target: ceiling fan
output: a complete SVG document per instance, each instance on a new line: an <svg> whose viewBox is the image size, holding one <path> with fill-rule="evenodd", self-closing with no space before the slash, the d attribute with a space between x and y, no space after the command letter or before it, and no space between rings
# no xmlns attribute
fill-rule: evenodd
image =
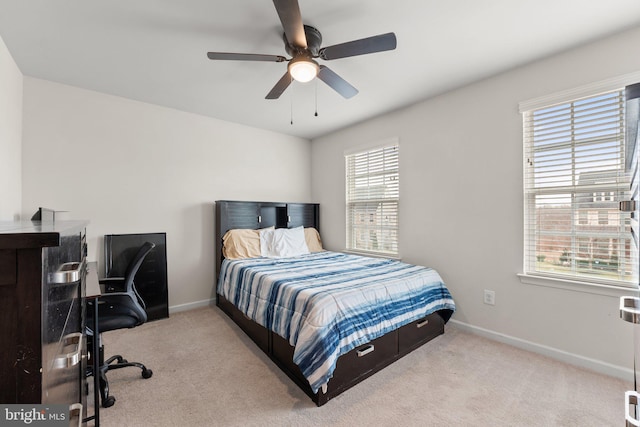
<svg viewBox="0 0 640 427"><path fill-rule="evenodd" d="M345 98L351 98L357 94L358 90L325 65L319 65L315 58L330 60L396 49L396 37L394 33L388 33L326 47L321 47L322 35L316 28L308 25L303 25L298 0L273 0L277 12L284 30L285 50L292 58L277 55L212 52L207 53L208 58L212 60L237 60L246 61L289 62L287 71L266 96L266 99L278 99L294 79L301 82L308 82L317 77Z"/></svg>

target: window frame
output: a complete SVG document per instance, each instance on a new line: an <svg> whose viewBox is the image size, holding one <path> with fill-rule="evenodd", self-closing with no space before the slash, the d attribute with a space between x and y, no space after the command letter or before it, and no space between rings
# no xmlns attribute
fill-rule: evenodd
<svg viewBox="0 0 640 427"><path fill-rule="evenodd" d="M347 252L361 253L372 256L377 256L389 258L399 258L399 239L400 181L400 150L398 137L385 140L353 148L344 152L345 162L345 246ZM384 182L389 178L395 175L388 194L380 196L379 191L370 191L377 185L367 185L368 198L364 196L361 188L356 197L354 189L355 179L350 172L350 161L354 160L356 156L369 155L392 148L395 152L395 169L359 174L358 180L366 179L367 181L374 176ZM375 249L366 245L359 245L357 236L368 230L380 232L384 235L381 245L388 249ZM371 227L363 227L364 223L374 223L377 217L380 221L387 213L394 218L386 225L380 223ZM354 206L369 206L377 203L376 212L372 212L366 208L358 210ZM355 217L363 218L363 224L354 224ZM384 156L382 153L382 162L385 163ZM378 193L375 197L371 196L372 193ZM367 241L363 237L360 241Z"/></svg>
<svg viewBox="0 0 640 427"><path fill-rule="evenodd" d="M533 260L537 253L535 248L536 238L540 230L537 222L532 225L531 220L536 213L530 211L537 205L531 200L538 194L544 193L544 191L535 192L535 183L531 184L533 180L531 171L533 167L530 162L533 152L528 151L527 130L532 130L527 127L528 114L561 104L573 104L585 99L594 98L606 92L621 91L623 96L621 109L622 123L621 149L624 155L625 136L624 131L624 86L638 77L637 73L606 81L526 102L520 104L520 111L523 117L523 182L524 210L523 273L518 275L523 283L548 286L550 282L556 282L553 286L568 289L579 289L585 285L599 288L596 293L609 293L636 287L637 277L633 277L637 271L637 266L633 268L633 275L628 281L605 279L576 274L575 270L572 274L542 271L536 267L532 267ZM588 220L586 215L581 211L571 214L571 221L578 227ZM578 186L572 192L571 211L575 212L581 204L574 198L582 192ZM596 218L599 225L606 225L603 221L609 222L610 218L598 212ZM571 235L573 240L578 240L579 235L572 226ZM574 170L571 174L574 185L577 179ZM571 145L575 150L575 145L580 143L572 140ZM625 219L620 219L618 225L622 227ZM612 197L610 192L604 196L607 200ZM574 127L574 118L572 117L570 126ZM638 263L631 255L631 263ZM624 169L624 157L621 168ZM533 231L529 231L529 226L533 227ZM533 187L527 188L529 182Z"/></svg>

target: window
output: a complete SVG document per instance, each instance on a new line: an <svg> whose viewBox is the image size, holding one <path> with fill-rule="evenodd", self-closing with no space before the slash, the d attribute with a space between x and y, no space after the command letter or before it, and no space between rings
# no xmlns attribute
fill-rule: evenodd
<svg viewBox="0 0 640 427"><path fill-rule="evenodd" d="M624 90L617 90L590 97L545 107L524 111L525 258L524 263L525 273L589 282L629 286L635 282L630 215L619 211L619 201L628 199L629 177L625 174L624 107Z"/></svg>
<svg viewBox="0 0 640 427"><path fill-rule="evenodd" d="M371 252L391 256L398 256L398 222L399 200L399 143L395 141L372 149L345 154L346 172L346 195L347 239L346 246L348 250Z"/></svg>

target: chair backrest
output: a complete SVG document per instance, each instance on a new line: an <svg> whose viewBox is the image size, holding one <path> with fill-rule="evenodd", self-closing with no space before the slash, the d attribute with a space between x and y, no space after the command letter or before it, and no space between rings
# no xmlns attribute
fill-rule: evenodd
<svg viewBox="0 0 640 427"><path fill-rule="evenodd" d="M108 292L102 293L97 299L99 306L98 313L99 331L104 332L118 329L135 327L144 323L147 321L147 316L145 303L138 293L135 286L134 279L144 259L155 246L154 243L146 242L141 246L136 254L127 266L124 278L117 277L118 288L123 285L122 291ZM87 326L90 330L94 330L89 321ZM88 305L94 304L90 299Z"/></svg>
<svg viewBox="0 0 640 427"><path fill-rule="evenodd" d="M134 257L128 265L124 275L125 280L124 287L126 293L133 294L144 308L145 304L135 288L134 279L142 263L147 255L156 245L150 242L145 242L140 248Z"/></svg>

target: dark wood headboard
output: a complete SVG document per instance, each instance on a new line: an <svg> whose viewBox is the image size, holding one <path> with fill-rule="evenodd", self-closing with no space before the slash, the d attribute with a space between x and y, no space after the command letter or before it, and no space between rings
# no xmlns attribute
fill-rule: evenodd
<svg viewBox="0 0 640 427"><path fill-rule="evenodd" d="M216 281L218 280L221 263L223 259L222 248L222 238L229 229L257 229L273 226L277 228L314 227L319 231L319 204L313 203L297 203L219 200L215 202L215 219Z"/></svg>

